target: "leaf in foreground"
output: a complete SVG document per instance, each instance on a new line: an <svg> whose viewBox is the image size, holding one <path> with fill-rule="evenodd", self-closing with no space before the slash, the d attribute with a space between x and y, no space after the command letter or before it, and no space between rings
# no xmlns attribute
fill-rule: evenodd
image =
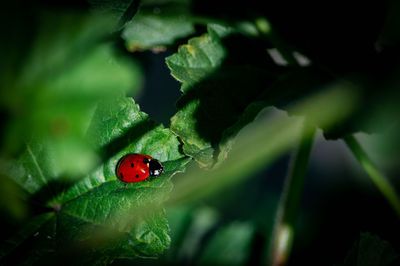
<svg viewBox="0 0 400 266"><path fill-rule="evenodd" d="M111 261L115 258L154 257L163 252L170 242L168 225L161 205L172 188L171 177L176 173L183 170L184 165L189 161L179 151L179 142L170 131L149 121L147 115L142 113L131 98L119 98L118 100L101 103L93 115L87 136L99 136L92 142L104 148L106 144L118 142L123 148L114 154L94 171L75 184L63 184L46 164L46 142L39 140L34 144L30 143L25 157L21 158L14 172L24 188L31 193L33 199L39 199L40 203L52 207L54 212L46 213L47 223L28 222L27 228L19 233L18 241L14 241L15 245L13 254L21 249L25 243L35 243L35 253L40 261L44 259L42 255L47 254L45 260L52 260L59 256L67 256L70 252L84 257L89 261L94 258L100 262ZM119 158L125 154L134 152L148 154L164 162L166 173L154 181L126 184L115 177L115 168ZM129 133L142 126L147 126L143 133L132 138ZM45 244L37 242L36 236L43 235L46 230ZM95 258L88 256L85 252L92 248ZM36 257L28 253L28 259L36 261ZM47 226L52 220L56 224L52 227ZM105 130L99 130L100 124Z"/></svg>
<svg viewBox="0 0 400 266"><path fill-rule="evenodd" d="M140 68L135 61L117 56L112 46L107 43L100 42L106 35L102 30L107 29L108 18L77 13L40 11L36 13L37 21L33 41L25 43L24 52L9 68L16 65L15 74L8 77L15 79L9 82L4 81L0 90L0 104L6 115L6 121L3 126L4 138L3 154L13 157L21 151L26 141L36 145L32 136L43 137L45 144L40 144L39 150L46 150L48 156L39 159L45 164L50 164L53 170L50 176L64 175L72 178L87 173L99 160L97 153L84 138L92 114L98 101L105 99L114 98L128 92L134 94L141 88L142 74ZM0 68L0 75L4 74L4 70ZM33 23L27 19L26 23ZM47 145L52 148L47 149Z"/></svg>

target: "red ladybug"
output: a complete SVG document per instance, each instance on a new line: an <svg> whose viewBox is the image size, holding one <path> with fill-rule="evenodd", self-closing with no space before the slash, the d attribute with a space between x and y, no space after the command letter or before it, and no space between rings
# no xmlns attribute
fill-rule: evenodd
<svg viewBox="0 0 400 266"><path fill-rule="evenodd" d="M138 182L146 180L149 176L152 177L156 177L160 175L165 171L161 163L157 160L148 155L142 154L128 154L121 158L118 163L116 169L116 173L119 179L124 182L130 183L134 182Z"/></svg>

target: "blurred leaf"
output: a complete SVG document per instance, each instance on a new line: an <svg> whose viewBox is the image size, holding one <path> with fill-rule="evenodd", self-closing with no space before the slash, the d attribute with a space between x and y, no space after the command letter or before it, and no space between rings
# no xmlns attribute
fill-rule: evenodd
<svg viewBox="0 0 400 266"><path fill-rule="evenodd" d="M359 239L355 242L353 246L350 250L343 264L340 264L345 266L349 265L354 266L383 266L396 265L400 260L399 253L394 250L392 246L388 242L383 240L377 236L369 233L361 233Z"/></svg>
<svg viewBox="0 0 400 266"><path fill-rule="evenodd" d="M171 246L166 253L164 257L168 260L175 261L185 236L186 235L192 221L192 213L193 207L185 205L178 205L174 206L168 206L166 209L166 213L167 219L170 227L171 233L170 231L171 239Z"/></svg>
<svg viewBox="0 0 400 266"><path fill-rule="evenodd" d="M108 34L108 29L110 29L110 16L89 15L79 12L40 9L37 12L21 18L22 22L29 23L35 28L35 35L28 35L29 29L23 28L19 29L18 34L26 34L31 38L26 41L24 53L22 53L22 57L17 57L13 60L20 60L19 64L15 64L19 69L14 73L18 86L30 86L37 85L32 83L42 82L47 79L49 80L59 78L64 70L68 70L73 71L73 67L80 64L89 63L89 58L94 56L96 52L91 53ZM20 45L17 40L10 39L5 41L5 44L16 45ZM6 58L8 51L2 51ZM75 73L76 76L81 73ZM9 52L13 53L13 49Z"/></svg>
<svg viewBox="0 0 400 266"><path fill-rule="evenodd" d="M108 15L112 16L116 25L123 26L127 21L131 20L137 11L140 1L141 0L89 0L89 3L92 5L93 9L96 13Z"/></svg>
<svg viewBox="0 0 400 266"><path fill-rule="evenodd" d="M201 248L202 242L207 233L215 226L219 219L218 213L213 209L209 207L200 207L195 210L191 215L192 221L181 244L179 251L177 255L177 259L184 261L193 261Z"/></svg>
<svg viewBox="0 0 400 266"><path fill-rule="evenodd" d="M43 11L39 19L37 32L27 55L20 60L26 60L17 71L18 75L14 77L15 81L4 85L1 91L1 106L9 117L4 129L5 136L3 153L16 153L26 141L35 143L35 138L44 138L46 143L52 148L48 151L57 171L56 175L62 175L77 176L86 173L97 163L98 159L94 149L84 139L92 114L98 101L107 98L114 98L129 91L136 93L140 89L142 81L142 74L138 65L133 61L119 57L115 53L110 45L99 43L100 38L104 37L106 33L100 33L98 28L105 29L109 18L68 13L52 14Z"/></svg>
<svg viewBox="0 0 400 266"><path fill-rule="evenodd" d="M125 41L126 46L129 51L133 52L137 50L153 49L155 51L165 48L165 46L170 45L177 39L186 37L189 35L194 33L194 24L190 16L188 6L184 3L180 4L176 3L162 3L162 1L154 2L150 1L149 5L146 5L146 2L142 5L138 13L125 27L122 33L122 37Z"/></svg>
<svg viewBox="0 0 400 266"><path fill-rule="evenodd" d="M400 165L400 143L396 141L396 140L400 133L400 124L396 122L396 124L386 130L382 130L379 134L370 134L360 133L355 135L371 158L388 176L395 179L398 166ZM389 113L388 116L394 119L394 113Z"/></svg>
<svg viewBox="0 0 400 266"><path fill-rule="evenodd" d="M2 26L0 31L7 36L0 44L2 57L4 59L0 63L0 73L3 85L8 84L1 89L3 94L6 87L15 87L15 81L19 83L22 75L28 85L32 82L32 78L42 78L51 71L60 71L70 64L74 64L76 59L80 60L83 52L88 51L105 36L110 28L110 19L106 16L87 15L82 12L76 12L56 9L50 10L35 8L33 4L17 0L6 4L1 11Z"/></svg>
<svg viewBox="0 0 400 266"><path fill-rule="evenodd" d="M7 214L5 218L10 220L10 223L15 223L15 221L19 222L26 218L28 211L27 203L25 202L26 194L20 186L14 182L4 173L0 173L0 214ZM3 172L4 168L4 164L9 163L2 160L0 160L0 171Z"/></svg>
<svg viewBox="0 0 400 266"><path fill-rule="evenodd" d="M201 255L197 264L202 265L245 265L250 255L254 229L251 224L237 222L230 224L225 227L221 228L212 236Z"/></svg>

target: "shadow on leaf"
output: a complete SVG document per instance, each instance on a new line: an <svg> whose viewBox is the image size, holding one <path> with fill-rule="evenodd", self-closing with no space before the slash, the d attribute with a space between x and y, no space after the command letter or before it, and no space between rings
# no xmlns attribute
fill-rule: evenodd
<svg viewBox="0 0 400 266"><path fill-rule="evenodd" d="M293 101L306 96L311 92L317 90L332 78L327 74L310 67L304 68L288 66L284 67L276 65L269 56L265 48L265 43L257 42L238 35L230 35L222 40L222 44L226 50L226 55L219 67L200 81L185 89L185 93L177 103L178 112L171 120L171 129L184 141L184 150L186 154L193 157L203 166L212 166L217 160L222 145L237 134L241 129L253 120L261 109L268 106L284 107ZM258 103L256 107L249 108L253 103Z"/></svg>

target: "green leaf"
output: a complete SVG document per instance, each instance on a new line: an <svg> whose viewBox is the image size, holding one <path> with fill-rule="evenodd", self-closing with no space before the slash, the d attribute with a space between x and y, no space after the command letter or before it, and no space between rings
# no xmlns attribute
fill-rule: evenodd
<svg viewBox="0 0 400 266"><path fill-rule="evenodd" d="M171 119L171 130L181 138L184 144L183 147L183 152L187 155L192 157L201 164L205 166L211 165L214 151L210 142L202 138L196 129L197 121L193 116L198 108L200 102L199 100L195 100L184 107L175 115Z"/></svg>
<svg viewBox="0 0 400 266"><path fill-rule="evenodd" d="M98 134L97 143L101 145L112 142L122 136L119 142L126 141L126 146L107 160L100 168L86 178L72 186L62 195L63 206L60 215L77 224L82 223L86 226L79 226L76 230L83 230L87 227L98 226L107 226L125 234L121 242L126 247L118 252L120 257L153 257L162 252L169 245L168 226L163 213L155 210L160 209L160 204L165 201L172 188L171 178L175 173L179 172L188 161L179 151L179 142L170 131L159 126L151 125L142 135L135 138L125 134L131 132L139 126L143 126L148 119L146 115L140 112L138 107L130 98L122 98L110 105L101 104L102 108L97 109L92 125L89 129L90 135ZM143 153L148 154L160 160L164 164L166 173L151 182L146 182L126 184L117 179L115 175L115 168L119 158L128 153ZM60 230L68 231L71 226L68 221L64 226L60 222ZM71 232L66 235L86 238L84 234ZM99 123L106 129L113 129L98 132Z"/></svg>
<svg viewBox="0 0 400 266"><path fill-rule="evenodd" d="M0 213L6 214L3 219L12 223L19 222L23 222L28 215L29 211L27 201L26 203L27 193L23 189L10 178L4 170L11 167L11 162L0 159L0 165L3 167L0 167Z"/></svg>
<svg viewBox="0 0 400 266"><path fill-rule="evenodd" d="M220 218L218 213L213 209L209 207L203 206L196 209L191 212L191 223L187 229L186 234L182 236L183 238L180 243L179 252L177 255L180 260L186 261L195 259L198 253L202 246L205 237L216 225Z"/></svg>
<svg viewBox="0 0 400 266"><path fill-rule="evenodd" d="M112 17L114 22L118 22L119 25L122 26L134 16L137 11L140 0L119 0L115 1L111 0L89 0L89 2L92 6L93 9L96 13L108 15Z"/></svg>
<svg viewBox="0 0 400 266"><path fill-rule="evenodd" d="M187 161L179 151L179 142L171 132L161 126L155 126L153 122L149 121L146 114L139 111L139 107L129 98L122 98L117 101L107 104L99 104L100 108L96 110L88 135L92 141L101 147L112 142L112 146L122 147L114 154L109 154L110 158L100 167L86 178L70 187L62 196L60 200L67 203L67 207L62 210L68 212L85 220L89 220L95 223L104 222L111 211L118 212L123 209L129 209L155 201L161 202L172 185L169 181L170 177L178 171L181 171L183 166ZM120 158L127 153L144 153L154 157L164 163L166 173L160 178L148 183L123 184L115 177L115 168ZM91 213L82 212L81 207L91 201L94 196L101 210L97 212L96 217L86 217ZM139 131L143 134L134 136L130 133ZM103 193L105 198L98 199ZM114 200L111 195L115 196Z"/></svg>
<svg viewBox="0 0 400 266"><path fill-rule="evenodd" d="M106 160L103 165L94 171L86 178L72 186L63 196L63 202L76 197L105 182L110 181L115 181L115 168L120 158L129 153L142 153L147 154L163 162L168 162L165 166L166 172L181 168L180 161L176 161L184 157L179 150L180 144L178 140L169 130L162 127L161 125L157 126L153 121L149 120L147 114L140 112L139 106L135 104L132 98L123 97L112 101L106 101L99 103L98 107L94 113L87 135L89 141L95 146L103 150Z"/></svg>
<svg viewBox="0 0 400 266"><path fill-rule="evenodd" d="M328 74L313 67L301 68L283 68L275 65L268 56L263 46L237 33L235 29L224 27L220 25L213 24L208 26L208 33L189 40L188 44L184 45L173 55L167 58L167 64L173 76L182 83L181 89L183 93L177 104L178 111L171 119L171 130L182 139L184 153L193 158L202 166L209 167L219 163L225 159L238 132L255 118L259 111L268 106L273 106L287 110L291 110L289 114L305 116L312 122L324 129L325 133L329 133L325 125L332 125L321 120L324 113L323 109L318 111L312 107L313 112L299 113L289 108L298 100L319 90L325 86L327 91L332 87L343 87L346 91L349 86L339 82L326 85L333 78ZM343 99L338 103L344 106L341 119L345 119L349 112L347 101L356 102L352 99ZM237 49L241 45L247 45L246 49Z"/></svg>
<svg viewBox="0 0 400 266"><path fill-rule="evenodd" d="M171 130L180 137L183 143L183 151L204 166L211 166L215 163L218 156L222 160L230 148L218 146L223 145L236 135L241 128L253 119L257 113L250 110L246 111L248 105L260 99L260 95L275 78L274 69L269 70L234 61L230 64L223 64L227 60L231 60L230 55L232 51L226 49L224 42L229 43L230 36L234 31L230 28L219 25L209 25L207 34L191 39L188 44L181 47L177 53L167 58L167 64L171 70L171 74L183 84L181 89L184 94L177 104L178 111L171 121ZM260 110L268 104L265 103L255 109ZM235 35L232 35L233 41L237 41ZM236 60L234 53L231 58ZM222 149L224 154L219 156ZM229 88L228 92L225 88Z"/></svg>
<svg viewBox="0 0 400 266"><path fill-rule="evenodd" d="M193 208L189 206L185 205L173 205L167 207L166 211L166 215L170 228L171 242L171 246L163 257L169 259L176 261L177 256L180 250L180 247L183 240L192 220Z"/></svg>
<svg viewBox="0 0 400 266"><path fill-rule="evenodd" d="M180 153L180 142L170 130L154 123L139 108L132 99L123 96L126 92L134 93L140 88L142 79L141 71L137 64L130 59L117 56L110 45L98 42L106 35L102 31L106 28L99 16L88 17L80 14L44 13L40 17L36 34L32 46L28 46L26 56L19 58L24 64L18 71L17 82L10 82L12 91L2 90L2 107L19 119L10 119L6 129L8 139L18 144L18 153L9 152L17 159L2 158L1 174L10 178L29 194L29 202L40 208L51 208L53 212L46 221L36 218L27 222L29 228L10 240L15 247L4 249L4 261L22 261L26 263L54 263L61 255L67 262L78 247L81 261L101 263L109 262L118 257L154 257L163 252L169 245L169 230L162 205L172 188L171 177L182 170L189 159ZM165 174L153 181L134 184L125 184L115 177L115 169L118 159L128 153L145 153L161 161L165 167ZM90 249L95 252L88 255Z"/></svg>
<svg viewBox="0 0 400 266"><path fill-rule="evenodd" d="M175 40L186 37L194 33L194 25L189 16L181 11L177 12L164 7L160 7L154 6L151 10L141 9L139 13L127 24L122 33L122 37L125 41L125 45L130 52L133 52L137 50L144 50L148 49L159 50L165 49L165 46L173 44Z"/></svg>
<svg viewBox="0 0 400 266"><path fill-rule="evenodd" d="M395 251L391 245L387 241L383 240L377 236L370 233L361 233L360 238L356 241L346 257L345 262L341 265L372 266L384 266L395 265L400 259L399 253Z"/></svg>
<svg viewBox="0 0 400 266"><path fill-rule="evenodd" d="M218 265L245 265L250 255L251 247L254 231L253 226L250 224L237 222L228 225L228 226L221 228L212 236L201 255L198 261L200 265L209 265L213 264Z"/></svg>
<svg viewBox="0 0 400 266"><path fill-rule="evenodd" d="M54 172L51 154L51 146L43 140L28 143L26 151L17 164L11 169L17 182L21 185L37 199L57 211L57 227L56 238L67 243L89 241L89 246L95 250L96 258L103 262L112 260L117 257L129 258L140 257L155 257L163 252L169 245L170 241L168 224L161 204L166 200L172 188L171 177L178 172L183 171L185 164L189 161L179 151L180 144L176 137L168 130L149 121L147 115L141 112L138 107L131 98L122 97L118 99L99 102L98 107L93 113L87 135L95 146L104 149L111 143L118 143L122 148L114 153L108 153L105 162L89 175L78 182L65 186L58 186L59 177ZM120 181L115 175L115 170L118 160L127 153L143 153L148 154L160 160L164 164L165 172L162 176L149 182L132 183L128 184ZM65 249L71 249L69 245L63 249L59 245L53 249L58 253ZM130 133L140 129L143 134L132 136Z"/></svg>
<svg viewBox="0 0 400 266"><path fill-rule="evenodd" d="M98 225L100 214L96 217L96 222L88 217L78 217L73 208L73 205L78 208L83 201L77 202L66 206L66 210L60 213L58 232L58 237L69 243L81 245L88 241L96 241L96 243L91 243L90 246L99 260L112 260L116 258L135 258L139 257L148 258L154 258L163 253L166 248L168 248L170 241L168 224L163 210L158 210L153 207L150 212L143 216L122 217L126 224L135 224L128 229L126 225L118 230ZM121 219L121 215L115 216L117 209L114 213L109 213L110 219ZM104 202L101 198L88 195L88 200L98 200L104 204ZM121 204L126 203L128 199L135 200L135 197L123 197ZM88 212L99 211L104 214L103 209L94 206L94 210ZM108 202L112 200L120 200L121 198L113 198L111 193L111 198ZM126 221L128 217L133 218L135 222L130 221ZM123 193L122 196L126 196L129 193ZM120 207L130 208L129 205ZM140 195L145 195L149 193L144 193ZM89 263L94 258L90 258ZM117 194L118 190L113 193Z"/></svg>
<svg viewBox="0 0 400 266"><path fill-rule="evenodd" d="M230 29L216 24L212 24L208 26L208 33L201 36L190 39L187 45L182 45L178 50L179 51L166 59L167 64L171 71L171 75L175 77L175 78L183 83L181 88L182 92L187 92L190 88L216 70L221 64L226 56L226 51L221 42L220 35L225 35L229 33Z"/></svg>
<svg viewBox="0 0 400 266"><path fill-rule="evenodd" d="M221 40L216 29L224 33L229 32L230 28L224 28L218 25L210 25L208 28L209 33L203 35L189 40L188 44L181 46L176 54L168 57L166 61L168 66L171 70L171 74L178 80L182 82L181 90L185 93L192 89L198 83L214 72L222 63L226 55L225 49L222 45ZM201 164L207 166L211 165L214 151L211 141L203 138L196 127L199 119L195 118L195 113L198 109L201 101L197 99L190 99L191 101L182 106L178 112L171 120L171 130L181 138L184 143L183 149L184 153L196 159Z"/></svg>

